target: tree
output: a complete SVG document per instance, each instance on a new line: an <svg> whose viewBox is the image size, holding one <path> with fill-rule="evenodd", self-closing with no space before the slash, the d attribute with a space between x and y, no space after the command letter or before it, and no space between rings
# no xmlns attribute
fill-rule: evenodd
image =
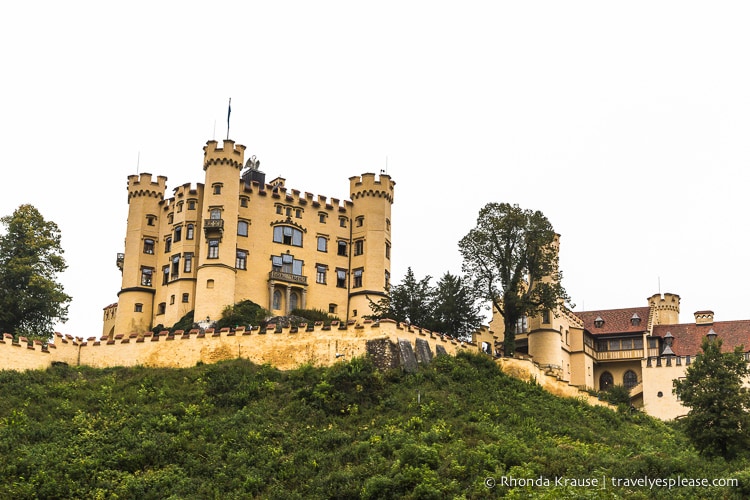
<svg viewBox="0 0 750 500"><path fill-rule="evenodd" d="M673 381L673 391L685 406L691 409L683 421L685 430L700 452L708 456L720 456L731 458L750 443L750 392L743 385L743 381L750 373L750 369L745 361L741 346L736 347L733 352L721 353L722 340L718 338L710 340L705 336L701 346L703 351L687 369L685 378Z"/></svg>
<svg viewBox="0 0 750 500"><path fill-rule="evenodd" d="M71 297L64 293L63 286L56 281L57 274L68 268L62 255L61 238L58 226L53 221L46 221L37 209L31 205L24 204L14 211L12 215L0 218L0 222L5 228L5 234L0 235L0 331L45 340L51 338L55 321L66 321L69 304Z"/></svg>
<svg viewBox="0 0 750 500"><path fill-rule="evenodd" d="M430 284L431 276L427 276L421 280L417 281L410 266L401 284L391 287L388 296L381 299L376 303L370 300L370 305L373 312L372 318L389 318L401 322L408 321L412 324L429 329L432 321L432 306L434 290Z"/></svg>
<svg viewBox="0 0 750 500"><path fill-rule="evenodd" d="M474 288L467 285L465 280L448 272L446 272L436 285L432 307L433 313L432 323L429 328L433 330L448 334L457 338L470 338L472 333L481 326L482 319L477 294Z"/></svg>
<svg viewBox="0 0 750 500"><path fill-rule="evenodd" d="M555 311L561 303L568 300L567 293L561 284L562 275L558 268L557 236L547 218L540 211L522 210L519 206L505 203L489 203L480 210L476 227L459 241L459 249L463 257L463 272L470 278L481 297L491 302L504 317L504 350L506 355L512 355L515 350L515 328L517 321L523 317L539 314L546 310Z"/></svg>

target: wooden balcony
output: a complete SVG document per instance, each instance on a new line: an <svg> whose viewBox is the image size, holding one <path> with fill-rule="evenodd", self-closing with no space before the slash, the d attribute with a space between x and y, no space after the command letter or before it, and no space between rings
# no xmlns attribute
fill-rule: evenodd
<svg viewBox="0 0 750 500"><path fill-rule="evenodd" d="M596 359L600 361L617 360L625 360L642 359L644 355L643 349L633 349L629 350L603 351L596 351Z"/></svg>

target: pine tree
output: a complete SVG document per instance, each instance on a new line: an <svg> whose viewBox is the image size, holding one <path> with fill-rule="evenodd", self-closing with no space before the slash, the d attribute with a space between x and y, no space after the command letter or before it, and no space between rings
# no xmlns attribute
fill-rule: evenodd
<svg viewBox="0 0 750 500"><path fill-rule="evenodd" d="M429 326L432 330L448 334L454 337L464 339L470 339L472 333L479 329L482 319L480 308L477 304L478 298L473 287L467 286L466 281L459 277L446 272L438 282L435 289L434 300L432 308L433 312L432 324Z"/></svg>

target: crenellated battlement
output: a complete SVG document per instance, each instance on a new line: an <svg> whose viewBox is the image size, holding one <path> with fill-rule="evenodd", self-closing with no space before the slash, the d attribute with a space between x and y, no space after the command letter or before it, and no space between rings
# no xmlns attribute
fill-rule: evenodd
<svg viewBox="0 0 750 500"><path fill-rule="evenodd" d="M167 176L157 176L156 182L154 182L152 174L148 173L143 173L139 175L132 175L128 176L128 201L134 197L144 196L157 198L159 200L163 200L166 187Z"/></svg>
<svg viewBox="0 0 750 500"><path fill-rule="evenodd" d="M229 165L241 170L244 166L244 154L246 147L243 145L237 144L232 140L223 140L223 147L218 147L218 142L214 140L210 140L204 147L204 162L203 169L206 170L210 165L220 164Z"/></svg>
<svg viewBox="0 0 750 500"><path fill-rule="evenodd" d="M266 184L262 186L257 182L253 182L244 184L244 192L248 194L256 193L261 196L266 196L270 194L271 198L277 200L282 200L287 203L304 207L308 205L315 209L323 209L331 211L346 212L350 209L353 204L352 200L343 200L333 197L329 197L322 195L317 195L307 192L302 192L296 189L289 189L282 185L270 184Z"/></svg>
<svg viewBox="0 0 750 500"><path fill-rule="evenodd" d="M118 366L184 367L193 366L198 362L211 363L226 359L245 358L259 364L269 363L280 369L291 369L306 363L318 365L330 365L341 359L363 356L367 353L367 341L387 340L394 344L406 340L415 345L418 339L429 346L433 353L440 351L453 355L462 350L477 350L476 344L464 342L424 329L390 320L373 321L366 320L361 322L333 322L328 326L320 322L284 327L272 323L263 328L212 329L169 332L148 332L144 334L119 334L114 337L77 337L67 334L56 333L52 343L46 344L36 341L30 344L23 337L14 343L12 334L5 334L0 342L0 367L13 370L44 369L56 362L100 368Z"/></svg>
<svg viewBox="0 0 750 500"><path fill-rule="evenodd" d="M385 197L389 202L393 203L394 197L394 189L395 183L388 174L381 173L378 179L374 173L365 173L360 176L354 176L349 178L350 182L350 193L353 200L366 196Z"/></svg>

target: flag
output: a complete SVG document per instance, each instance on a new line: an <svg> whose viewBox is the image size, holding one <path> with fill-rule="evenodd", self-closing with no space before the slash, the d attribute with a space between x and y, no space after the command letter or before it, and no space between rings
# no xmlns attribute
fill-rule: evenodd
<svg viewBox="0 0 750 500"><path fill-rule="evenodd" d="M229 124L231 112L231 98L229 98L228 111L227 120L227 124L229 128Z"/></svg>

